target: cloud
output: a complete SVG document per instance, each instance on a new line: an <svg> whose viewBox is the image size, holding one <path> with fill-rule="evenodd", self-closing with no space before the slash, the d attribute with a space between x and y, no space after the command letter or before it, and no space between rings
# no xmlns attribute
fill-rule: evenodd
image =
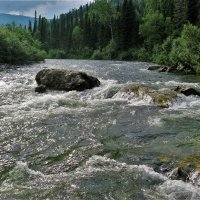
<svg viewBox="0 0 200 200"><path fill-rule="evenodd" d="M36 10L38 14L44 16L48 18L53 18L54 15L58 15L62 13L65 13L74 8L80 7L79 6L87 3L89 1L87 0L81 0L83 1L77 0L72 0L64 1L58 0L56 1L50 1L44 2L40 4L39 4L35 7L32 8L28 10L23 12L23 15L28 16L33 16L35 11Z"/></svg>
<svg viewBox="0 0 200 200"><path fill-rule="evenodd" d="M80 5L84 5L93 0L46 0L48 1L40 0L9 0L5 1L0 0L0 12L14 14L21 14L25 16L29 16L33 17L36 9L38 15L46 16L44 17L49 18L53 18L54 14L57 15L55 16L62 14L60 13L65 13L74 8L78 8Z"/></svg>
<svg viewBox="0 0 200 200"><path fill-rule="evenodd" d="M15 15L22 15L22 12L18 11L11 11L6 14Z"/></svg>

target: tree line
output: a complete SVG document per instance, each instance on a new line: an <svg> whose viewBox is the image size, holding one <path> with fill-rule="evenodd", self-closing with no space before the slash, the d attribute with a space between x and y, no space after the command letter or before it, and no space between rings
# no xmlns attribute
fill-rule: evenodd
<svg viewBox="0 0 200 200"><path fill-rule="evenodd" d="M93 3L87 4L71 11L49 20L41 16L37 16L37 12L35 12L35 19L33 24L29 23L25 28L32 36L34 40L40 41L41 48L47 52L48 58L69 58L92 59L107 59L130 60L150 61L162 64L171 65L179 68L184 67L193 68L196 72L200 71L200 0L95 0Z"/></svg>

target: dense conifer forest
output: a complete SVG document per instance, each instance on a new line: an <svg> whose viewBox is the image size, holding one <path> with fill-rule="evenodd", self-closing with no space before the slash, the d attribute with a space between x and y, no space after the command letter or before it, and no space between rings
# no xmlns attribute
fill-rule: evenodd
<svg viewBox="0 0 200 200"><path fill-rule="evenodd" d="M197 72L200 71L200 0L105 0L95 0L93 3L82 6L58 17L54 16L54 19L49 20L35 13L34 25L30 22L28 27L19 28L17 27L3 27L0 31L0 44L6 43L10 45L9 40L9 35L13 34L16 41L16 45L22 45L19 38L23 37L27 38L27 42L23 42L22 53L30 55L35 52L37 60L44 58L66 58L89 59L104 59L133 60L148 61L173 66L177 68L191 68ZM7 49L0 45L0 51L6 54L10 54L10 47ZM38 52L24 48L31 42ZM1 54L0 62L10 62L9 59L2 58ZM3 37L8 35L7 40ZM6 30L9 34L5 34Z"/></svg>

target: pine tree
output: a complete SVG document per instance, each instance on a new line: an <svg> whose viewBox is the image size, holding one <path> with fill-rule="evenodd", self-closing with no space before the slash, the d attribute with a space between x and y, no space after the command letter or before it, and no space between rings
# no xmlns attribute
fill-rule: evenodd
<svg viewBox="0 0 200 200"><path fill-rule="evenodd" d="M175 28L179 29L179 28L183 27L183 25L187 22L188 18L188 0L174 0L174 13L173 18L175 26Z"/></svg>
<svg viewBox="0 0 200 200"><path fill-rule="evenodd" d="M32 34L32 24L30 20L29 19L28 32L29 30Z"/></svg>
<svg viewBox="0 0 200 200"><path fill-rule="evenodd" d="M121 46L120 48L124 50L125 50L129 49L132 45L136 43L136 41L138 30L138 26L136 21L136 17L135 10L134 6L131 0L124 0L122 7L121 16Z"/></svg>
<svg viewBox="0 0 200 200"><path fill-rule="evenodd" d="M200 13L200 1L198 0L189 0L188 5L188 19L191 23L195 25L198 24L198 17Z"/></svg>
<svg viewBox="0 0 200 200"><path fill-rule="evenodd" d="M37 13L35 9L35 15L34 24L33 31L33 35L36 33L37 29Z"/></svg>

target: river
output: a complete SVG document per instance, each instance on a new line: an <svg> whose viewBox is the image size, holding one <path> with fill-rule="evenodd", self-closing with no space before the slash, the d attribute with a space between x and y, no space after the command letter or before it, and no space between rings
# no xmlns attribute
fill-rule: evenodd
<svg viewBox="0 0 200 200"><path fill-rule="evenodd" d="M45 60L47 62L0 71L0 199L6 200L23 199L49 199L56 200L60 199L85 200L195 200L200 199L200 176L195 172L191 178L185 182L181 180L171 180L165 172L184 162L195 162L200 170L200 102L199 97L193 96L187 97L180 95L172 103L169 108L162 109L152 104L148 98L144 99L119 94L115 92L128 83L136 83L145 84L154 89L169 88L184 85L196 87L200 87L200 77L190 76L183 76L163 73L151 72L147 70L151 63L110 61L62 60ZM42 68L59 68L79 70L99 78L102 86L81 92L72 91L68 92L47 91L44 95L33 92L36 85L35 76Z"/></svg>

